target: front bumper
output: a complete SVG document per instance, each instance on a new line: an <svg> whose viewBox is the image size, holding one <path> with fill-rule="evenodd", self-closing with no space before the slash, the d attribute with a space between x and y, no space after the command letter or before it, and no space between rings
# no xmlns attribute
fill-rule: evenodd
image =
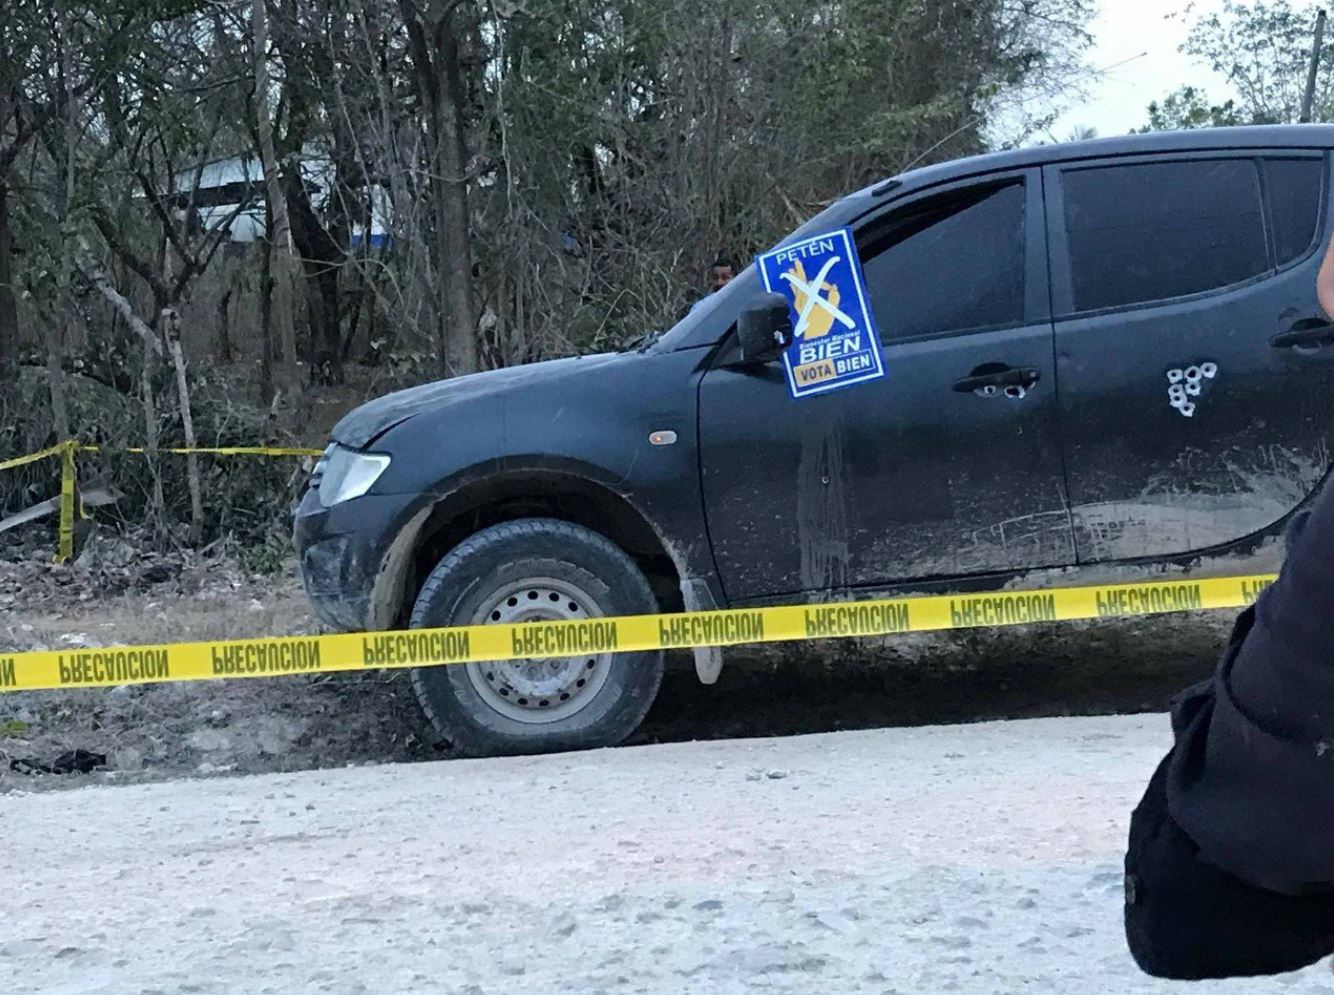
<svg viewBox="0 0 1334 995"><path fill-rule="evenodd" d="M412 513L414 495L366 495L326 509L320 502L315 489L308 489L295 509L293 531L302 582L311 604L323 622L337 629L351 631L375 628L375 599L389 549Z"/></svg>

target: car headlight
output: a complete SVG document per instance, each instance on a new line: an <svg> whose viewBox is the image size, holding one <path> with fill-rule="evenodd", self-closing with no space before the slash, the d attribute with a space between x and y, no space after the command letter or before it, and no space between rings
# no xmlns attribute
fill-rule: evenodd
<svg viewBox="0 0 1334 995"><path fill-rule="evenodd" d="M390 465L390 457L384 454L364 453L334 445L325 460L322 475L319 485L319 499L323 506L330 507L365 494Z"/></svg>

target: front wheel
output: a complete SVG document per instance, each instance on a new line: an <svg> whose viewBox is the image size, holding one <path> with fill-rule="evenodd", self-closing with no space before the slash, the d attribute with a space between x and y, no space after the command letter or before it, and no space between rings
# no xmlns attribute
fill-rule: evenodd
<svg viewBox="0 0 1334 995"><path fill-rule="evenodd" d="M462 664L413 670L413 682L419 701L438 734L450 742L460 754L474 756L533 753L605 747L620 743L639 726L657 694L665 666L660 651ZM415 604L410 624L413 628L567 620L657 613L658 606L645 576L622 550L592 530L558 520L528 519L495 525L474 535L446 555L429 576Z"/></svg>

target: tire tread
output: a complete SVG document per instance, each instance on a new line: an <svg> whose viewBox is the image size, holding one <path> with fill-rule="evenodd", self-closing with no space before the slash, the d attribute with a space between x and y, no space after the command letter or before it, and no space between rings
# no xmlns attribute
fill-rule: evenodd
<svg viewBox="0 0 1334 995"><path fill-rule="evenodd" d="M429 625L426 616L442 588L454 581L470 560L490 554L498 548L529 540L554 541L562 546L591 548L619 563L636 589L630 592L634 599L657 611L656 598L647 580L634 562L620 547L604 536L588 528L558 519L532 518L511 521L492 526L470 536L445 555L428 576L415 601L409 624L412 629ZM515 752L511 749L498 750L474 730L461 728L437 708L424 682L422 669L410 670L412 686L424 713L437 733L448 739L459 754L474 756L497 752ZM653 681L646 694L635 695L636 703L624 733L608 739L605 745L614 745L624 740L642 723L653 703L661 684L663 670L660 653ZM588 572L585 568L565 560L556 551L546 555Z"/></svg>

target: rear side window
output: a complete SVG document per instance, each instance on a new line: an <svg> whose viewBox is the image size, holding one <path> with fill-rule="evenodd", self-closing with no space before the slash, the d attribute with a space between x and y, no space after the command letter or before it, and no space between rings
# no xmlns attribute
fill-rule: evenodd
<svg viewBox="0 0 1334 995"><path fill-rule="evenodd" d="M861 235L860 253L877 324L885 341L1021 323L1025 312L1025 187L1019 182L970 189L896 211Z"/></svg>
<svg viewBox="0 0 1334 995"><path fill-rule="evenodd" d="M1159 301L1223 288L1265 273L1269 267L1258 170L1253 159L1232 159L1139 164L1068 171L1063 176L1065 226L1069 249L1074 310L1081 312Z"/></svg>
<svg viewBox="0 0 1334 995"><path fill-rule="evenodd" d="M1315 238L1319 220L1324 172L1324 161L1315 159L1270 159L1261 162L1271 214L1277 265L1281 267L1307 254Z"/></svg>

